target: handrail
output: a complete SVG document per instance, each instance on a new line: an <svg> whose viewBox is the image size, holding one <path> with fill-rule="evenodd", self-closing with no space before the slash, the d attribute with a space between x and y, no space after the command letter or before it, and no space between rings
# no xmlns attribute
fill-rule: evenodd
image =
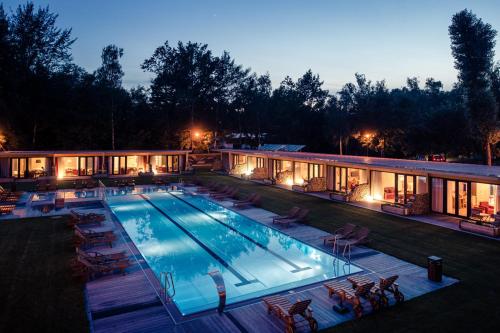
<svg viewBox="0 0 500 333"><path fill-rule="evenodd" d="M163 291L166 301L170 301L175 295L176 293L175 286L172 274L172 273L168 271L166 272L161 272L160 279L161 284L162 283L163 287Z"/></svg>

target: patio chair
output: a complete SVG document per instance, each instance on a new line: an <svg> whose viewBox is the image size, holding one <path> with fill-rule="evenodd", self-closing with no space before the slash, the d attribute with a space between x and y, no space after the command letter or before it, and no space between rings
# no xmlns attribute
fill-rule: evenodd
<svg viewBox="0 0 500 333"><path fill-rule="evenodd" d="M217 194L221 194L226 192L229 188L229 186L225 185L224 186L217 188L208 191L209 195Z"/></svg>
<svg viewBox="0 0 500 333"><path fill-rule="evenodd" d="M223 191L219 191L209 192L209 197L212 197L223 196L228 194L235 188L226 186Z"/></svg>
<svg viewBox="0 0 500 333"><path fill-rule="evenodd" d="M354 246L365 244L370 240L368 238L370 231L367 227L361 227L353 233L351 237L343 239L336 239L333 244L333 252L336 253L339 248L343 248L342 256L346 257L345 256L346 252L348 253L350 259L351 248Z"/></svg>
<svg viewBox="0 0 500 333"><path fill-rule="evenodd" d="M276 224L282 225L286 227L289 227L291 223L295 222L296 223L303 223L307 221L307 218L310 211L307 209L301 209L294 218L280 219L275 221Z"/></svg>
<svg viewBox="0 0 500 333"><path fill-rule="evenodd" d="M345 302L351 304L353 310L356 318L360 318L363 314L363 310L362 299L368 299L372 305L372 307L374 310L377 303L376 295L371 294L371 290L374 286L374 282L368 283L361 286L357 286L354 290L349 286L348 286L342 281L334 280L324 284L325 288L328 290L328 294L330 298L335 295L339 296L339 301L337 305L334 305L333 309L339 313L343 313L347 310L344 305Z"/></svg>
<svg viewBox="0 0 500 333"><path fill-rule="evenodd" d="M120 251L108 253L103 253L96 251L85 251L77 247L76 252L77 256L81 256L91 263L96 264L104 264L110 262L114 262L124 260L127 258L126 251Z"/></svg>
<svg viewBox="0 0 500 333"><path fill-rule="evenodd" d="M288 215L280 216L274 216L273 219L273 223L278 220L295 218L299 212L300 212L301 208L295 206L291 208L287 214Z"/></svg>
<svg viewBox="0 0 500 333"><path fill-rule="evenodd" d="M75 247L86 246L107 245L112 248L112 244L116 239L116 235L110 231L110 233L96 234L83 233L76 229L74 231L74 243Z"/></svg>
<svg viewBox="0 0 500 333"><path fill-rule="evenodd" d="M231 198L236 198L239 192L240 191L236 188L233 188L232 190L225 194L219 195L214 195L213 198L217 200L221 200Z"/></svg>
<svg viewBox="0 0 500 333"><path fill-rule="evenodd" d="M385 307L389 306L389 301L388 296L386 292L393 294L395 300L398 304L404 301L404 297L403 293L399 289L399 285L395 282L399 277L398 275L394 275L387 278L380 277L380 281L374 285L373 291L379 295L379 300L380 306Z"/></svg>
<svg viewBox="0 0 500 333"><path fill-rule="evenodd" d="M311 300L298 300L294 303L290 302L288 299L278 295L275 296L272 296L263 298L263 301L267 308L268 314L274 314L285 323L285 331L291 333L295 332L297 328L307 324L312 332L316 332L318 328L318 322L314 319L312 309L310 308ZM297 321L297 316L299 317Z"/></svg>
<svg viewBox="0 0 500 333"><path fill-rule="evenodd" d="M240 200L236 201L233 203L233 207L238 208L247 208L251 206L253 206L257 207L261 205L261 197L259 194L253 193L254 194L250 194L248 198L244 200Z"/></svg>
<svg viewBox="0 0 500 333"><path fill-rule="evenodd" d="M0 215L4 215L11 214L14 210L16 207L15 205L9 204L0 205Z"/></svg>
<svg viewBox="0 0 500 333"><path fill-rule="evenodd" d="M77 256L78 266L74 266L74 276L83 277L87 281L95 279L97 274L105 274L112 273L117 271L124 275L127 268L130 267L130 260L126 259L118 261L103 263L96 264L90 262L81 256Z"/></svg>
<svg viewBox="0 0 500 333"><path fill-rule="evenodd" d="M332 235L321 237L322 240L324 245L327 245L327 243L332 243L340 239L344 239L348 238L352 236L356 228L356 225L350 223L346 223L343 227L336 230L334 232Z"/></svg>

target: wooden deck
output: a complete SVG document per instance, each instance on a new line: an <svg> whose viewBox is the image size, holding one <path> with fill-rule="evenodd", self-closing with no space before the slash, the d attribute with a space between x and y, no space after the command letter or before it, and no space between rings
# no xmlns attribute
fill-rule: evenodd
<svg viewBox="0 0 500 333"><path fill-rule="evenodd" d="M121 235L114 248L127 249L134 263L125 275L112 275L103 277L87 283L87 306L92 327L94 332L267 332L283 332L284 326L275 316L268 315L264 305L259 300L228 309L222 315L212 312L187 321L172 317L158 295L158 282L122 228L120 224L112 220L110 213L106 211L108 217L107 226L114 228L116 233ZM427 280L427 271L423 268L365 247L359 247L352 253L352 262L365 270L361 273L373 277L398 274L400 288L407 300L458 282L446 276L440 284ZM330 299L326 290L320 283L315 285L297 290L280 293L293 301L297 299L313 299L311 306L321 330L355 318L352 313L341 315L331 309L337 299ZM294 225L288 228L279 228L272 224L272 213L258 208L250 208L239 212L271 227L278 229L287 234L311 245L329 251L323 247L320 237L328 234L313 227L302 225ZM371 311L369 303L365 307L366 312ZM231 202L222 202L230 209ZM111 251L108 247L101 251ZM347 284L345 278L339 278Z"/></svg>

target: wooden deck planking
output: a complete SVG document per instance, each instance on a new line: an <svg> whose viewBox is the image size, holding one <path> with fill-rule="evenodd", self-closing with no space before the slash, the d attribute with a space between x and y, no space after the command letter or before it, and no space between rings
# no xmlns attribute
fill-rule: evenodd
<svg viewBox="0 0 500 333"><path fill-rule="evenodd" d="M116 315L100 319L94 320L94 332L165 332L171 332L174 330L175 324L166 311L164 307L162 305Z"/></svg>
<svg viewBox="0 0 500 333"><path fill-rule="evenodd" d="M191 332L240 332L239 326L243 331L264 333L283 332L284 324L273 315L268 315L265 306L260 301L228 310L226 314L220 315L213 313L191 320L175 324L165 308L160 305L154 305L159 299L146 276L152 273L139 270L139 264L128 275L122 276L116 275L89 282L88 286L89 308L96 313L101 313L111 309L147 305L146 307L111 315L94 320L94 331L99 332L111 331L128 332L174 332L178 333ZM363 273L376 280L380 275L385 276L395 274L399 275L400 290L404 293L407 300L457 282L445 276L442 283L435 283L428 280L426 269L406 262L365 247L358 247L352 253L353 263L364 269ZM280 293L291 300L304 299L313 299L311 306L321 330L355 318L351 312L342 315L333 311L332 307L337 301L335 297L329 298L326 289L320 284L300 291ZM321 237L329 234L307 225L293 224L289 229L272 224L272 213L257 208L236 211L304 242L322 249L327 252L331 251L331 246L324 246ZM125 244L131 241L126 237L118 247L130 248ZM366 302L365 311L371 311L371 306ZM224 206L231 208L231 202L223 202ZM136 247L131 244L130 250L137 253ZM308 331L307 326L298 332ZM345 278L341 278L345 283L349 286ZM117 230L122 230L120 225Z"/></svg>

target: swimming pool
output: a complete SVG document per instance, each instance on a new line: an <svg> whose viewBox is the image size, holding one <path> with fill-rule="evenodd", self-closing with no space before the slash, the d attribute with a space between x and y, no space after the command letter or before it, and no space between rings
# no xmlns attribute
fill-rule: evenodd
<svg viewBox="0 0 500 333"><path fill-rule="evenodd" d="M218 307L218 295L213 281L208 272L219 269L225 281L227 296L227 305L261 296L307 285L344 275L361 271L358 267L343 262L326 253L219 205L198 195L192 195L178 191L172 191L120 196L107 196L107 203L158 278L162 272L172 272L176 292L173 301L183 316ZM340 266L344 267L341 275L336 268Z"/></svg>

